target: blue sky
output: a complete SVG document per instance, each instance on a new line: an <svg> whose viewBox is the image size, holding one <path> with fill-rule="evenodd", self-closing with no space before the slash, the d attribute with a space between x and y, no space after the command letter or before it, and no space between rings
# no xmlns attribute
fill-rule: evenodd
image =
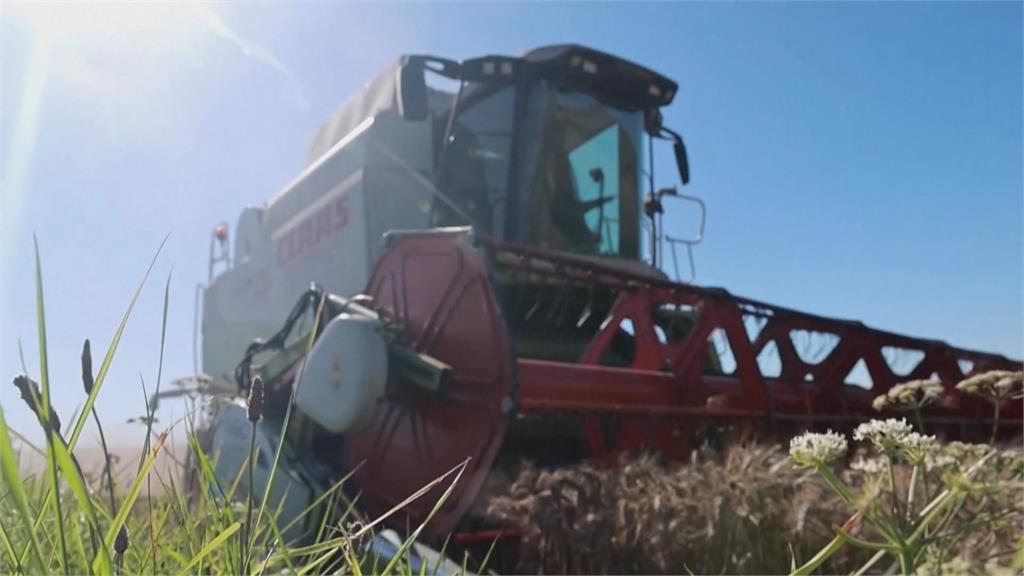
<svg viewBox="0 0 1024 576"><path fill-rule="evenodd" d="M105 420L120 422L143 411L140 373L151 388L156 377L163 284L172 275L165 379L192 373L191 340L194 286L205 279L209 230L222 219L233 226L243 205L262 203L299 172L318 125L351 93L404 51L463 58L488 53L515 54L543 44L579 42L640 62L678 81L681 90L665 121L686 136L693 175L688 192L704 198L710 211L705 243L697 251L699 281L754 298L974 348L1022 357L1022 194L1022 5L1018 3L874 3L851 4L301 4L296 6L240 4L42 9L4 3L0 32L0 381L20 371L16 344L21 337L31 373L38 374L32 271L32 232L39 236L46 292L50 367L60 414L70 414L82 400L78 359L82 339L90 337L97 356L104 350L138 280L164 235L172 233L130 322L98 407ZM0 382L0 401L16 427L31 428L14 388ZM663 184L670 184L668 150L659 156ZM123 426L118 441L130 442L138 427ZM160 416L164 424L182 410L172 405Z"/></svg>

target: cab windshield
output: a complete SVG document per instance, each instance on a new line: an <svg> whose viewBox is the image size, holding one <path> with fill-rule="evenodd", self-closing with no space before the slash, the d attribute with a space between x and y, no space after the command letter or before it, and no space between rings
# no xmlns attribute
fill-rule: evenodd
<svg viewBox="0 0 1024 576"><path fill-rule="evenodd" d="M516 86L505 86L484 95L470 94L456 115L439 174L440 188L487 234L539 247L587 255L612 256L636 259L640 258L640 169L642 162L642 113L617 110L586 94L559 89L541 81L529 90L522 121L516 122ZM450 211L441 206L435 208L434 225L466 224Z"/></svg>
<svg viewBox="0 0 1024 576"><path fill-rule="evenodd" d="M543 91L543 117L534 173L526 193L523 227L526 244L582 254L640 258L640 175L642 118L639 112L623 112L602 104L590 95L549 88Z"/></svg>

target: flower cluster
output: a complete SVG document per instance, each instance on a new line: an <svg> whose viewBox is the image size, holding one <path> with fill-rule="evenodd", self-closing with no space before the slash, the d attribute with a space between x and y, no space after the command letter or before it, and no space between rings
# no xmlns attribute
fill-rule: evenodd
<svg viewBox="0 0 1024 576"><path fill-rule="evenodd" d="M1019 548L1021 515L1015 514L1024 485L1024 449L995 448L991 445L951 442L944 445L914 429L905 419L879 419L857 425L852 439L863 442L846 469L823 465L845 453L848 446L840 434L806 434L791 441L790 454L797 467L812 468L855 514L856 518L870 525L873 533L848 539L848 544L867 551L885 549L893 556L900 556L899 568L906 574L942 572L1001 573L1004 562L991 563L1005 551ZM977 384L1005 396L1012 387L1013 373L1004 373L973 381ZM914 390L915 397L902 406L920 402L941 387L921 381L904 385L903 392ZM820 569L821 563L807 563L806 569ZM974 561L970 564L955 562L956 557ZM915 540L921 533L930 535L922 541ZM869 569L873 560L860 571Z"/></svg>
<svg viewBox="0 0 1024 576"><path fill-rule="evenodd" d="M920 434L916 432L911 432L902 437L901 444L902 451L909 461L916 465L923 465L927 456L935 451L937 445L935 436L928 436Z"/></svg>
<svg viewBox="0 0 1024 576"><path fill-rule="evenodd" d="M959 465L959 461L946 451L937 451L927 455L925 459L926 470L930 472L938 470L940 471L954 468Z"/></svg>
<svg viewBox="0 0 1024 576"><path fill-rule="evenodd" d="M830 430L825 433L806 433L791 440L789 452L791 457L797 464L808 467L815 467L829 463L845 456L848 447L846 438L841 434Z"/></svg>
<svg viewBox="0 0 1024 576"><path fill-rule="evenodd" d="M926 406L937 403L944 396L944 389L942 383L936 380L914 380L893 387L886 393L875 398L872 405L876 411L891 410L903 411L918 410Z"/></svg>
<svg viewBox="0 0 1024 576"><path fill-rule="evenodd" d="M960 391L984 397L995 403L1000 403L1008 399L1019 399L1024 397L1024 372L1016 371L992 370L966 379L957 384L956 388Z"/></svg>
<svg viewBox="0 0 1024 576"><path fill-rule="evenodd" d="M889 462L885 459L876 457L870 458L861 458L850 463L850 468L867 475L874 475L883 473L888 471Z"/></svg>
<svg viewBox="0 0 1024 576"><path fill-rule="evenodd" d="M986 444L982 444L966 443L958 441L954 441L944 446L944 452L957 462L967 467L991 452L993 448Z"/></svg>
<svg viewBox="0 0 1024 576"><path fill-rule="evenodd" d="M912 432L912 426L904 419L887 419L883 420L873 420L859 425L854 432L854 439L858 441L869 441L880 451L887 455L893 455L901 448L903 439Z"/></svg>
<svg viewBox="0 0 1024 576"><path fill-rule="evenodd" d="M889 457L902 456L916 465L923 465L928 457L936 451L937 445L935 436L924 435L914 431L905 419L889 419L885 420L874 420L859 425L854 432L854 439L860 441L867 441L874 445L879 452Z"/></svg>
<svg viewBox="0 0 1024 576"><path fill-rule="evenodd" d="M854 432L854 440L871 442L880 452L890 457L901 455L916 464L923 464L927 455L933 451L936 445L934 436L926 436L913 431L905 419L888 419L883 421L875 420L859 425Z"/></svg>

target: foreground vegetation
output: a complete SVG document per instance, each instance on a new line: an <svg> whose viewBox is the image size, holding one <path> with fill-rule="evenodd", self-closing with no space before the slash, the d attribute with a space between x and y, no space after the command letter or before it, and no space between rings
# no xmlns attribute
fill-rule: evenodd
<svg viewBox="0 0 1024 576"><path fill-rule="evenodd" d="M807 433L792 440L788 454L778 446L734 445L721 454L710 451L695 452L690 463L670 465L647 455L610 469L587 464L550 471L525 464L507 492L491 498L485 512L496 521L526 527L519 570L550 573L789 573L1020 574L1024 564L1024 455L1020 445L995 447L995 426L990 444L941 443L921 431L920 410L943 401L943 386L935 381L915 381L896 386L874 402L877 410L907 412L919 429L904 419L873 420L856 428L853 445L839 432ZM965 379L957 388L990 400L996 415L1005 401L1021 401L1023 373L993 371ZM600 547L578 547L577 542L601 543Z"/></svg>
<svg viewBox="0 0 1024 576"><path fill-rule="evenodd" d="M146 425L146 435L138 465L126 490L119 490L115 471L95 406L128 319L149 273L140 282L95 374L88 340L82 353L83 406L65 426L51 404L42 273L37 250L36 287L39 346L39 382L23 373L13 379L27 410L32 411L46 440L37 446L7 424L4 406L0 411L0 574L174 573L259 574L284 571L301 574L329 571L389 573L433 572L436 566L413 562L409 550L418 531L414 529L407 540L396 542L397 553L380 560L366 545L385 517L373 520L360 517L352 502L346 502L337 484L329 488L297 519L280 526L276 512L259 504L272 489L272 479L261 499L241 488L244 469L229 487L219 483L189 416L172 425L185 427L194 471L187 487L174 475L154 474L153 467L167 440L170 429L155 434L153 408L149 405L140 421ZM106 459L101 474L88 475L74 454L89 420L96 424ZM316 536L314 545L289 546L280 535L299 521ZM42 473L23 475L20 456L31 452L46 463ZM445 481L452 487L462 469L458 467L408 498L413 500ZM164 344L162 340L155 392L159 392ZM163 330L165 334L169 293L164 287ZM259 419L258 406L252 406L252 420Z"/></svg>
<svg viewBox="0 0 1024 576"><path fill-rule="evenodd" d="M859 573L990 574L1019 572L1021 537L1024 532L1024 458L1020 450L954 443L938 446L928 460L917 466L894 453L892 459L862 445L848 464L838 460L846 444L830 435L833 460L817 460L822 454L807 455L799 442L795 453L810 466L799 466L778 446L736 445L721 455L696 453L687 465L667 465L645 456L617 468L600 469L587 465L548 471L525 465L507 494L491 500L487 511L493 518L526 526L519 571L551 573L685 573L706 574ZM601 543L597 546L579 546L578 542Z"/></svg>

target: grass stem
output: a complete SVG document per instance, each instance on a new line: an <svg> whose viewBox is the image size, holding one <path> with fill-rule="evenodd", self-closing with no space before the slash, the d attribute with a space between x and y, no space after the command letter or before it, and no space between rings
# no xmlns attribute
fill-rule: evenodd
<svg viewBox="0 0 1024 576"><path fill-rule="evenodd" d="M249 455L247 466L248 472L248 491L245 529L243 533L245 540L243 543L243 558L242 565L244 574L248 574L252 550L252 519L255 487L254 480L254 467L256 444L257 422L252 422Z"/></svg>
<svg viewBox="0 0 1024 576"><path fill-rule="evenodd" d="M997 439L1001 408L1001 401L998 399L994 399L993 402L994 410L994 414L992 432L991 437L990 444L994 446Z"/></svg>
<svg viewBox="0 0 1024 576"><path fill-rule="evenodd" d="M116 504L114 480L113 480L111 459L102 425L97 413L94 405L92 412L98 431L104 458L104 474L107 480L108 492L111 514L116 513Z"/></svg>

